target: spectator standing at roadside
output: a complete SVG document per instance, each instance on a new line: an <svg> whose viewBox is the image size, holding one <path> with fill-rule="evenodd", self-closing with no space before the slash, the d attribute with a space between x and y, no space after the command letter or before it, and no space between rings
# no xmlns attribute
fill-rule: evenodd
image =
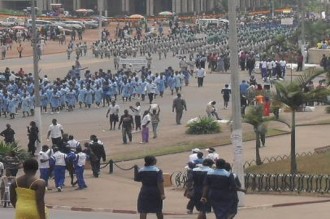
<svg viewBox="0 0 330 219"><path fill-rule="evenodd" d="M134 121L132 115L129 114L127 109L124 110L124 115L121 116L120 121L118 126L119 130L122 124L122 135L123 143L126 144L127 144L127 136L130 143L131 141L132 143L132 130L134 127Z"/></svg>
<svg viewBox="0 0 330 219"><path fill-rule="evenodd" d="M62 136L64 132L63 130L63 126L61 124L57 123L57 120L53 118L52 123L49 127L47 135L47 140L48 142L50 136L52 140L52 144L58 146L58 148L61 144Z"/></svg>
<svg viewBox="0 0 330 219"><path fill-rule="evenodd" d="M4 138L4 142L7 144L10 144L15 142L15 137L14 139L15 132L11 127L11 125L10 124L6 124L6 129L1 132L0 135L1 136L5 137Z"/></svg>
<svg viewBox="0 0 330 219"><path fill-rule="evenodd" d="M186 102L185 100L181 98L181 94L179 92L177 95L177 99L176 97L173 101L172 110L172 112L176 111L176 122L179 126L181 124L181 120L183 112L183 110L187 111Z"/></svg>

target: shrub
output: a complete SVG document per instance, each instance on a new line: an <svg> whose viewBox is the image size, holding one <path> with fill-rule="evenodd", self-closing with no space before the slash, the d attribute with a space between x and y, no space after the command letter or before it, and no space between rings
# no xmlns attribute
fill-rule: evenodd
<svg viewBox="0 0 330 219"><path fill-rule="evenodd" d="M188 124L188 128L186 132L188 134L193 134L197 135L202 134L211 134L218 133L221 131L220 126L217 121L207 117L199 117L198 119Z"/></svg>
<svg viewBox="0 0 330 219"><path fill-rule="evenodd" d="M20 160L20 161L24 161L32 157L31 156L27 151L26 151L19 146L17 142L11 143L12 144L7 144L3 141L0 141L0 161L7 155L8 155L10 151L15 151L16 153L16 154Z"/></svg>

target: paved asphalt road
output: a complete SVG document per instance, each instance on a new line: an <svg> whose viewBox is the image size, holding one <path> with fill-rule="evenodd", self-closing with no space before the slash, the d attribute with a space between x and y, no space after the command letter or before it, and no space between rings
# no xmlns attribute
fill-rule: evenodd
<svg viewBox="0 0 330 219"><path fill-rule="evenodd" d="M328 203L322 203L320 204L302 205L285 207L271 208L248 209L240 210L238 215L237 215L236 219L276 219L280 218L301 219L309 219L315 217L319 219L325 219L329 218L329 214ZM111 213L91 212L79 212L59 210L50 210L50 219L88 219L92 218L97 219L135 219L139 216L135 214L115 214ZM11 208L3 209L5 208L0 208L1 219L10 219L14 218L14 210ZM168 215L164 218L171 219L192 219L198 217L195 213L194 215L184 215L178 216ZM154 219L157 217L155 215L151 215L147 217L150 219ZM213 219L215 218L213 214L208 215L208 219Z"/></svg>

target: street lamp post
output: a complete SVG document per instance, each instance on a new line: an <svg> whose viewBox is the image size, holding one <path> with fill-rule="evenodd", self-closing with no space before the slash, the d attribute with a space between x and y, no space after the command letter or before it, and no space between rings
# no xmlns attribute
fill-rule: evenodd
<svg viewBox="0 0 330 219"><path fill-rule="evenodd" d="M38 38L36 28L36 17L35 0L31 0L31 9L32 29L32 37L33 57L33 66L34 86L35 104L34 115L34 119L39 129L39 136L38 136L41 142L40 141L40 145L42 141L42 129L41 116L40 97L39 88L40 84L39 79L39 72L38 65L39 59L37 53L37 48ZM38 146L39 148L39 144L38 142Z"/></svg>
<svg viewBox="0 0 330 219"><path fill-rule="evenodd" d="M242 132L241 115L240 92L239 87L239 68L238 63L237 30L237 24L236 20L237 16L236 8L237 4L237 0L230 0L228 5L229 29L229 38L230 60L231 77L232 93L232 141L234 153L234 158L233 171L238 175L239 179L242 184L242 188L244 188L244 177L243 160L244 158L243 151ZM239 206L244 206L244 194L241 192L239 192Z"/></svg>

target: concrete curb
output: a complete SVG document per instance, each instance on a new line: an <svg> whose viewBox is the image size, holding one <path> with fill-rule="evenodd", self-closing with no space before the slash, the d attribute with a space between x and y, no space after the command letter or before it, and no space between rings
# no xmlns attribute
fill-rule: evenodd
<svg viewBox="0 0 330 219"><path fill-rule="evenodd" d="M52 205L48 205L46 206L50 209L61 210L73 211L88 212L103 212L121 214L137 214L139 213L135 210L116 209L106 208L99 208L79 207L64 206ZM285 207L310 204L325 203L330 202L330 198L325 200L308 201L298 202L292 202L276 204L270 204L253 206L239 207L239 210L244 210L263 209ZM164 212L164 215L187 215L186 213L172 212Z"/></svg>

